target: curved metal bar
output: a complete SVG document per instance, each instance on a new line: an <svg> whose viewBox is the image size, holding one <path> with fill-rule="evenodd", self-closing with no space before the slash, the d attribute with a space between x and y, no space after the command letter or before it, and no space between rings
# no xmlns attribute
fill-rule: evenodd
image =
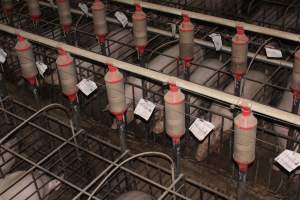
<svg viewBox="0 0 300 200"><path fill-rule="evenodd" d="M91 200L98 190L107 180L110 176L118 170L121 166L134 159L139 157L143 157L148 156L146 157L155 156L161 157L163 158L170 161L171 165L171 169L172 183L176 182L175 181L175 164L172 158L167 155L163 153L157 152L142 152L144 153L137 154L125 160L119 164L105 177L93 191L87 200Z"/></svg>
<svg viewBox="0 0 300 200"><path fill-rule="evenodd" d="M12 130L2 138L1 137L0 144L0 145L3 144L4 141L21 128L26 124L35 118L40 114L46 111L54 109L59 109L65 112L68 119L70 119L70 114L67 108L63 106L60 104L49 104L38 111L32 115L27 119L20 124ZM1 106L0 109L2 110Z"/></svg>

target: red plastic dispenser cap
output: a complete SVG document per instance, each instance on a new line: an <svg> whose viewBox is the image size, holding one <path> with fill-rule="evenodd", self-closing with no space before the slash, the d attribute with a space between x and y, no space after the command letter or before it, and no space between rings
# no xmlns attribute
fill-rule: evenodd
<svg viewBox="0 0 300 200"><path fill-rule="evenodd" d="M247 44L249 40L250 39L246 36L244 27L243 26L241 23L238 23L236 26L236 34L233 38L232 41L234 44L241 45Z"/></svg>
<svg viewBox="0 0 300 200"><path fill-rule="evenodd" d="M169 86L170 91L173 92L177 92L178 90L178 88L176 84L174 83L170 83Z"/></svg>
<svg viewBox="0 0 300 200"><path fill-rule="evenodd" d="M22 36L18 34L17 37L18 41L20 42L24 42L25 40L26 39Z"/></svg>
<svg viewBox="0 0 300 200"><path fill-rule="evenodd" d="M62 48L59 48L58 51L59 55L66 55L66 51Z"/></svg>
<svg viewBox="0 0 300 200"><path fill-rule="evenodd" d="M135 12L142 12L142 8L140 4L136 4L135 7L136 8Z"/></svg>
<svg viewBox="0 0 300 200"><path fill-rule="evenodd" d="M250 108L248 106L244 105L242 107L242 115L245 117L250 115L251 113Z"/></svg>
<svg viewBox="0 0 300 200"><path fill-rule="evenodd" d="M108 64L108 68L110 72L116 72L118 69L114 66L112 64Z"/></svg>
<svg viewBox="0 0 300 200"><path fill-rule="evenodd" d="M243 26L241 24L237 24L236 29L236 33L239 35L245 35L245 31Z"/></svg>
<svg viewBox="0 0 300 200"><path fill-rule="evenodd" d="M183 22L183 26L185 26L191 22L190 19L190 17L186 14L181 15L183 16L183 20L182 24Z"/></svg>
<svg viewBox="0 0 300 200"><path fill-rule="evenodd" d="M28 51L31 47L31 45L22 35L18 34L17 37L17 41L18 39L16 46L16 50L19 51Z"/></svg>

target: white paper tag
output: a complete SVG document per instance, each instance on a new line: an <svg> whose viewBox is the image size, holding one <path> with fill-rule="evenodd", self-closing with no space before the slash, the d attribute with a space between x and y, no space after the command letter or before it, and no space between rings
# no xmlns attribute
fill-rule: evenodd
<svg viewBox="0 0 300 200"><path fill-rule="evenodd" d="M293 171L295 169L300 166L300 154L296 152L289 150L284 150L281 154L276 157L275 160L277 162L289 172Z"/></svg>
<svg viewBox="0 0 300 200"><path fill-rule="evenodd" d="M194 122L190 127L189 129L197 139L201 141L205 139L206 137L215 127L213 124L207 121L197 118Z"/></svg>
<svg viewBox="0 0 300 200"><path fill-rule="evenodd" d="M4 63L6 60L7 54L1 47L0 49L0 63Z"/></svg>
<svg viewBox="0 0 300 200"><path fill-rule="evenodd" d="M209 35L209 36L212 40L214 44L216 51L220 51L222 47L222 38L220 34L216 33L213 33Z"/></svg>
<svg viewBox="0 0 300 200"><path fill-rule="evenodd" d="M115 16L122 25L124 28L125 28L128 23L128 19L124 13L119 11L116 11L115 14Z"/></svg>
<svg viewBox="0 0 300 200"><path fill-rule="evenodd" d="M146 100L142 98L137 105L134 111L134 114L138 115L145 119L145 120L149 120L149 119L155 108L155 104L150 101Z"/></svg>
<svg viewBox="0 0 300 200"><path fill-rule="evenodd" d="M265 47L265 52L266 50L267 57L272 58L282 58L282 54L281 50L267 47Z"/></svg>
<svg viewBox="0 0 300 200"><path fill-rule="evenodd" d="M36 61L36 65L40 75L43 77L44 77L44 74L48 67L47 66L47 65L40 61Z"/></svg>
<svg viewBox="0 0 300 200"><path fill-rule="evenodd" d="M97 89L97 87L96 83L90 80L86 79L82 79L77 85L78 88L87 96L88 96Z"/></svg>
<svg viewBox="0 0 300 200"><path fill-rule="evenodd" d="M86 4L84 3L79 3L78 6L83 12L84 14L88 16L89 12L88 13L89 10Z"/></svg>

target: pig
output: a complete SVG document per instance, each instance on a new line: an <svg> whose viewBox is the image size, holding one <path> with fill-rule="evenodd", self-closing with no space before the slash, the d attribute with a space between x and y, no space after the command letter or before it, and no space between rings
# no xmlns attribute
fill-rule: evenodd
<svg viewBox="0 0 300 200"><path fill-rule="evenodd" d="M4 176L10 171L12 167L15 163L16 159L14 155L9 152L5 151L4 149L0 148L0 177ZM9 140L3 145L7 148L9 148L12 150L16 152L18 152L19 148L18 147L18 142L17 138L13 138Z"/></svg>
<svg viewBox="0 0 300 200"><path fill-rule="evenodd" d="M48 199L48 194L54 190L58 190L61 186L61 182L56 179L52 179L42 172L40 171L35 171L30 173L16 183L15 182L27 172L25 171L18 171L8 175L4 178L0 180L0 199L7 200L11 199L14 200L25 200L23 199L33 200ZM36 185L38 188L37 190Z"/></svg>
<svg viewBox="0 0 300 200"><path fill-rule="evenodd" d="M229 118L233 118L233 113L229 110L225 108L221 107L216 104L212 104L210 108L210 110L217 114L212 114L211 122L216 127L210 135L210 144L211 150L215 151L218 149L220 140L221 138L221 133L222 129L225 134L224 133L224 138L228 138L229 136L226 132L232 129L233 124L232 120L225 118L224 119L223 130L222 127L222 117L219 116L218 113L220 113L224 115ZM244 87L244 93L243 98L249 99L253 97L254 94L261 85L259 83L247 80L245 80ZM207 157L208 153L208 137L207 137L202 141L201 141L197 148L195 157L197 161L202 161ZM246 74L248 78L259 81L263 82L263 81L267 80L267 76L263 73L259 71L253 70ZM232 82L225 88L224 92L232 94L234 94L234 82Z"/></svg>
<svg viewBox="0 0 300 200"><path fill-rule="evenodd" d="M154 200L155 198L148 194L140 191L132 191L125 193L118 197L116 200Z"/></svg>
<svg viewBox="0 0 300 200"><path fill-rule="evenodd" d="M218 59L212 58L209 59L206 59L201 62L200 65L209 67L215 70L212 70L204 67L202 67L196 68L190 77L190 81L197 84L202 85L208 86L209 87L213 87L213 85L217 82L218 78L217 74L215 74L215 71L220 70L224 65L225 64ZM197 98L193 96L190 99L190 103L196 105L196 106L200 106L202 102L202 101ZM190 109L190 114L194 113L194 112L196 108L192 107ZM220 80L220 84L222 81L224 80Z"/></svg>

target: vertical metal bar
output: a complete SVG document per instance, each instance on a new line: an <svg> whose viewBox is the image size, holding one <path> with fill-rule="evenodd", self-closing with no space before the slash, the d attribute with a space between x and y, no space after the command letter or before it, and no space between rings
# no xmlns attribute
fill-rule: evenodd
<svg viewBox="0 0 300 200"><path fill-rule="evenodd" d="M237 200L245 200L246 186L247 170L239 170L238 180L237 195Z"/></svg>
<svg viewBox="0 0 300 200"><path fill-rule="evenodd" d="M100 43L101 53L102 55L107 56L106 49L106 42L102 43Z"/></svg>
<svg viewBox="0 0 300 200"><path fill-rule="evenodd" d="M174 153L176 162L176 166L175 177L178 177L181 172L181 167L180 162L181 158L180 151L180 143L175 143L173 142Z"/></svg>
<svg viewBox="0 0 300 200"><path fill-rule="evenodd" d="M125 125L123 121L124 120L117 120L117 123L119 131L120 137L120 141L121 151L124 152L125 152L125 151L127 148L126 142L125 129Z"/></svg>
<svg viewBox="0 0 300 200"><path fill-rule="evenodd" d="M241 80L237 80L235 77L235 91L234 92L235 96L236 96L240 97L241 93L240 95L241 91L240 93L241 89Z"/></svg>
<svg viewBox="0 0 300 200"><path fill-rule="evenodd" d="M186 99L185 108L186 112L185 119L185 126L188 127L190 126L190 119L191 121L190 116L190 95L186 95ZM182 149L185 149L186 147L190 142L189 143L190 139L190 134L188 134L189 130L187 128L186 130L187 134L185 134L185 140L184 140ZM188 66L184 66L184 79L188 81L189 81L190 77L190 70Z"/></svg>

